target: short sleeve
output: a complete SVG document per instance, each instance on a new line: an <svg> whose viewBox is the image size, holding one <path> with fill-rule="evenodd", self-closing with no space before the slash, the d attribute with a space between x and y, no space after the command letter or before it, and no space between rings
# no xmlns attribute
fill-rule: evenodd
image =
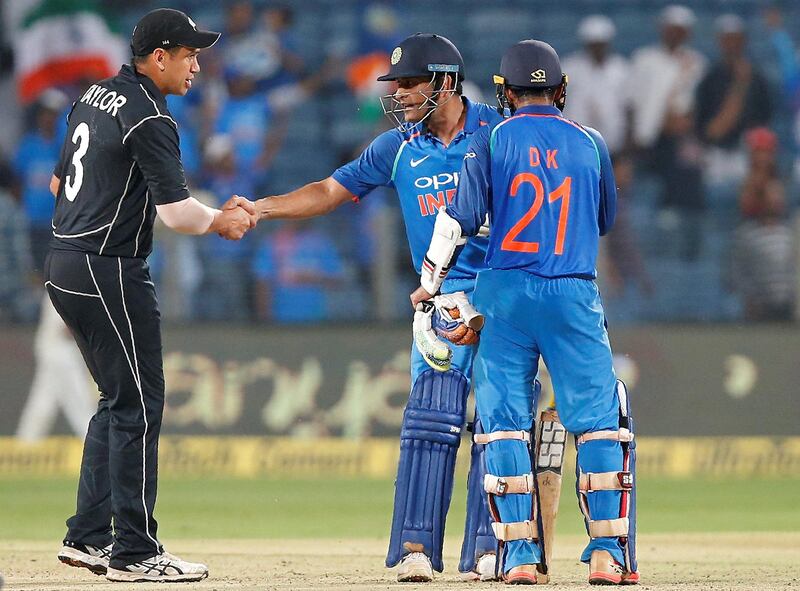
<svg viewBox="0 0 800 591"><path fill-rule="evenodd" d="M360 198L379 186L386 186L391 185L394 165L397 154L403 141L402 135L395 130L390 130L377 137L362 153L358 158L334 171L332 177L355 196Z"/></svg>
<svg viewBox="0 0 800 591"><path fill-rule="evenodd" d="M133 159L138 166L147 183L150 194L158 205L180 201L190 196L180 155L179 140L177 130L172 122L167 117L155 117L145 121L130 132L125 141Z"/></svg>

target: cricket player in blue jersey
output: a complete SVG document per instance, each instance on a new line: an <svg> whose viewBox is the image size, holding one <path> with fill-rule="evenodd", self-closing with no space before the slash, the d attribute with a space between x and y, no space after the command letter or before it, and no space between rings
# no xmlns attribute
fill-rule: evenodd
<svg viewBox="0 0 800 591"><path fill-rule="evenodd" d="M486 262L489 268L479 273L474 296L475 307L486 317L475 367L476 404L485 433L474 438L487 446L485 487L495 522L492 527L503 546L502 569L507 583L536 584L536 568L544 559L531 449L533 384L541 355L550 371L559 415L565 428L575 435L577 448L577 492L590 540L580 559L589 564L590 584L636 584L634 462L633 428L625 386L615 376L600 295L594 280L599 237L612 229L616 208L616 190L608 149L599 133L562 117L567 82L556 53L547 43L528 39L513 46L503 56L497 82L499 103L513 115L474 134L465 158L456 199L439 213L421 278L423 286L412 295L412 302L419 302L439 291L442 272L458 260L461 237L476 235L487 214L492 228Z"/></svg>
<svg viewBox="0 0 800 591"><path fill-rule="evenodd" d="M433 231L437 212L454 198L461 166L471 138L477 131L502 120L494 108L462 98L463 60L457 48L443 36L417 33L403 40L391 55L389 72L377 80L397 82L397 91L381 99L386 113L397 127L378 136L358 158L335 171L330 177L304 186L287 194L259 199L256 204L261 219L310 217L324 214L347 202L361 199L378 186L393 186L398 194L414 265L419 270ZM442 551L445 520L451 498L456 454L464 425L476 345L467 344L453 348L452 358L441 360L412 348L411 361L412 387L403 420L391 535L386 564L389 568L398 564L397 581L427 582L433 580L433 570L443 571ZM494 580L497 541L492 532L488 504L482 489L484 466L482 458L483 446L473 446L472 463L468 485L467 520L459 570L469 579ZM445 309L459 308L462 322L471 308L470 301L477 271L484 267L487 239L478 237L468 242L441 289L452 297L432 319L434 328L443 336L457 343L476 343L475 331L450 317ZM474 430L481 431L476 419Z"/></svg>

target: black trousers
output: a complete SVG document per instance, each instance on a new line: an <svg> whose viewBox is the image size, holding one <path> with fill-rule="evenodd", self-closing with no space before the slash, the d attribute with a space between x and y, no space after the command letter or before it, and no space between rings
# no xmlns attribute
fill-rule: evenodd
<svg viewBox="0 0 800 591"><path fill-rule="evenodd" d="M152 516L156 499L158 443L164 403L164 384L159 310L155 291L146 261L142 259L98 256L79 252L51 250L45 262L46 287L54 306L72 332L101 394L97 412L91 420L84 446L77 500L77 513L67 520L67 540L102 547L112 542L112 519L113 537L112 566L119 567L154 555L163 550L157 539L157 522Z"/></svg>

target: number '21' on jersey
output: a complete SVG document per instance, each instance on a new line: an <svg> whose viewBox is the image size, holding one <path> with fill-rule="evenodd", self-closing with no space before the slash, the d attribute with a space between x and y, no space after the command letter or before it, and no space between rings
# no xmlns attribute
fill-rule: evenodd
<svg viewBox="0 0 800 591"><path fill-rule="evenodd" d="M562 117L558 108L544 106L527 106L516 111L515 115L488 129L484 128L476 134L466 155L457 194L448 211L468 235L476 233L488 212L492 231L486 259L489 267L497 269L523 269L544 277L595 277L599 237L609 231L614 221L616 209L616 188L610 159L606 145L599 133Z"/></svg>

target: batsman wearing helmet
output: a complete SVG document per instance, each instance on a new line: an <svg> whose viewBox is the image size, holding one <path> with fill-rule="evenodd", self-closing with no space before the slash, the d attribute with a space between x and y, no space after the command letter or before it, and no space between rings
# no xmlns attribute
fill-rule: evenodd
<svg viewBox="0 0 800 591"><path fill-rule="evenodd" d="M261 218L305 218L324 214L347 202L363 198L378 186L393 186L398 194L415 269L424 267L423 256L432 235L437 212L455 196L462 161L472 136L483 127L499 122L501 118L489 105L476 104L461 96L465 64L456 46L440 35L418 33L403 40L392 52L389 72L377 80L397 82L397 91L382 98L384 111L397 127L378 136L358 158L335 171L331 176L284 195L261 198L255 203ZM484 265L487 239L478 238L468 241L458 264L451 271L436 305L419 310L415 318L415 343L411 358L412 388L404 415L390 543L386 563L389 568L399 564L397 581L431 582L434 570L443 571L442 551L445 521L451 498L456 455L464 426L477 338L474 328L481 325L470 304L476 273ZM468 491L467 521L459 569L470 579L492 580L495 576L496 541L481 484L483 480L482 448L474 448ZM439 335L460 345L449 351L431 329L432 325Z"/></svg>
<svg viewBox="0 0 800 591"><path fill-rule="evenodd" d="M590 539L580 559L589 564L590 584L634 584L639 581L635 552L634 441L629 401L625 386L616 379L601 300L594 280L599 238L612 228L616 209L616 188L607 146L599 133L562 117L566 85L557 54L549 44L529 39L511 47L502 58L497 84L499 101L513 116L477 131L465 156L457 198L438 215L427 259L431 261L430 273L423 269L421 288L411 296L417 302L439 291L442 271L459 259L458 243L462 236L475 236L488 213L492 229L486 260L489 269L479 272L474 297L475 305L485 316L481 347L475 363L476 404L486 433L479 440L487 445L485 487L495 521L492 528L503 545L502 569L507 583L536 584L536 566L546 562L541 534L540 513L531 448L532 416L532 389L541 355L550 372L561 423L575 436L577 448L577 494Z"/></svg>

